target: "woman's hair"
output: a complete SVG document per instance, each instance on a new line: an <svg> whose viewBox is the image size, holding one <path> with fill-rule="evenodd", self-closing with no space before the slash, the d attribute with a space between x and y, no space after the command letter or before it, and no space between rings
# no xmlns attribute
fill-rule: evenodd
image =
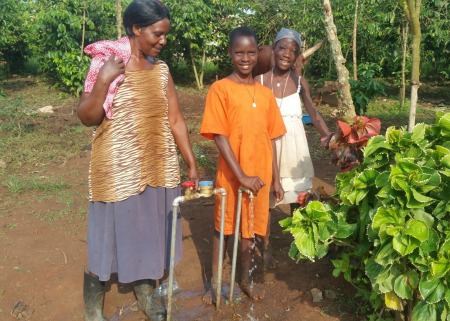
<svg viewBox="0 0 450 321"><path fill-rule="evenodd" d="M146 27L166 18L170 20L170 15L169 10L163 3L158 0L133 0L128 6L125 11L123 17L123 23L126 30L126 34L130 36L134 35L132 28L134 24L135 25L141 27Z"/></svg>
<svg viewBox="0 0 450 321"><path fill-rule="evenodd" d="M243 36L247 37L251 37L255 39L256 45L258 42L258 40L255 32L250 28L245 26L240 26L242 27L238 27L232 30L229 35L229 42L230 48L232 47L234 43L239 37Z"/></svg>

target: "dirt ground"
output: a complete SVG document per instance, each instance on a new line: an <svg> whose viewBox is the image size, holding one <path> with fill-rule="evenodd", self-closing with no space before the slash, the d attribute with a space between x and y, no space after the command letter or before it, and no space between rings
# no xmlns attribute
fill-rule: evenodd
<svg viewBox="0 0 450 321"><path fill-rule="evenodd" d="M31 194L24 195L12 204L7 197L0 197L0 320L9 321L16 320L57 321L82 321L82 293L83 269L87 262L86 217L87 205L87 181L89 157L89 149L81 150L78 156L68 160L61 165L45 168L38 175L56 178L69 184L76 191L70 205L75 209L73 217L63 216L59 218L42 215L60 209L63 202L50 202ZM314 263L303 261L297 264L288 257L287 253L292 240L290 235L282 234L277 221L288 216L288 208L280 207L272 212L272 242L278 267L257 274L257 282L263 282L266 293L265 300L253 304L243 297L231 307L223 301L220 312L202 303L201 298L210 261L212 228L212 199L201 199L182 204L183 259L176 269L176 279L182 291L175 296L174 320L259 320L308 321L357 320L362 319L354 314L356 303L353 289L341 278L334 278L331 274L333 268L329 258ZM112 280L108 285L104 307L105 315L112 321L147 320L136 307L136 301L131 288ZM316 175L315 185L323 185L330 193L338 169L329 163L327 157L314 161ZM187 120L200 119L203 106L204 97L180 91L180 100ZM311 292L312 288L335 291L336 298L325 297L322 303L313 303ZM77 117L59 110L65 117L49 117L56 123L77 124ZM11 314L15 305L21 302L24 308L21 314L16 317ZM230 268L228 259L225 264L224 283L228 278ZM0 195L5 195L9 192L0 184ZM192 140L197 142L196 132L192 129ZM15 308L16 315L21 309Z"/></svg>

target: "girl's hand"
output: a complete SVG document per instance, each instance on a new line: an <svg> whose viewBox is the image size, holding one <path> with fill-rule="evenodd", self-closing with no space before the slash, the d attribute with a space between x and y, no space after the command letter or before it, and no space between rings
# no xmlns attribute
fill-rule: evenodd
<svg viewBox="0 0 450 321"><path fill-rule="evenodd" d="M321 146L325 148L325 149L329 149L329 144L331 139L335 133L333 132L329 133L328 132L327 136L325 136L321 137L320 142Z"/></svg>
<svg viewBox="0 0 450 321"><path fill-rule="evenodd" d="M97 77L98 81L102 81L104 84L108 84L109 85L115 78L121 74L124 74L125 70L125 64L122 58L115 59L115 55L113 53L105 62L101 68L100 69Z"/></svg>
<svg viewBox="0 0 450 321"><path fill-rule="evenodd" d="M273 195L274 195L276 199L276 203L280 202L284 197L284 193L285 193L283 188L280 182L278 181L274 181L272 185L273 191Z"/></svg>
<svg viewBox="0 0 450 321"><path fill-rule="evenodd" d="M188 169L188 173L189 179L195 183L195 187L194 191L196 191L198 190L199 178L197 166L196 165L189 168Z"/></svg>
<svg viewBox="0 0 450 321"><path fill-rule="evenodd" d="M239 182L241 186L247 188L252 192L255 197L261 188L265 186L265 183L257 176L244 176L241 178L239 178Z"/></svg>

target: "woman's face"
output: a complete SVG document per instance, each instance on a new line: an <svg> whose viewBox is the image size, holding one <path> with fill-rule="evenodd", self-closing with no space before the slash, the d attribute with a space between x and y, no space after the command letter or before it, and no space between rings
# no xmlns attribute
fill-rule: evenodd
<svg viewBox="0 0 450 321"><path fill-rule="evenodd" d="M236 73L242 76L248 76L252 71L256 64L258 56L258 50L256 41L253 37L249 36L241 36L236 39L232 42L230 50L230 54L233 66Z"/></svg>
<svg viewBox="0 0 450 321"><path fill-rule="evenodd" d="M137 39L137 43L141 52L146 56L157 57L167 42L166 36L169 32L170 28L170 21L166 18L146 27L142 27L134 26L133 29L135 35Z"/></svg>
<svg viewBox="0 0 450 321"><path fill-rule="evenodd" d="M278 68L282 70L286 70L292 67L295 61L299 54L299 49L297 43L292 39L287 38L283 38L277 42L274 48L274 53L275 63Z"/></svg>

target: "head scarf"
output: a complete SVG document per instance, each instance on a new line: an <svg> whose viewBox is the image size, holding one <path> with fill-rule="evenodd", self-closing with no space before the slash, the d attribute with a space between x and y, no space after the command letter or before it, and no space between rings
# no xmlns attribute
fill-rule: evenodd
<svg viewBox="0 0 450 321"><path fill-rule="evenodd" d="M280 40L286 38L294 40L298 45L300 48L301 46L301 38L300 34L296 31L291 29L283 28L278 32L278 33L275 39L274 43L276 43Z"/></svg>

